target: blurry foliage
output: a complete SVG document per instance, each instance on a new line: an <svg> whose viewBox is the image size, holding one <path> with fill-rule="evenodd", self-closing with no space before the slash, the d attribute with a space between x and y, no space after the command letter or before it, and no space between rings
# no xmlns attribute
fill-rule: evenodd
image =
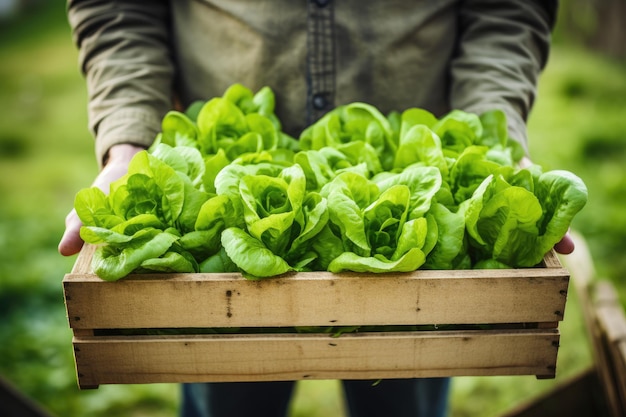
<svg viewBox="0 0 626 417"><path fill-rule="evenodd" d="M25 155L27 151L26 139L19 137L11 135L0 135L0 160L6 158L16 158L21 157Z"/></svg>
<svg viewBox="0 0 626 417"><path fill-rule="evenodd" d="M536 162L549 167L567 169L577 173L586 183L589 189L589 202L574 222L574 227L582 233L587 239L599 274L612 279L619 289L622 301L626 306L626 284L621 279L626 269L626 259L621 255L626 244L626 214L622 208L626 200L626 119L623 115L623 110L626 106L626 64L603 58L573 45L560 45L554 48L547 68L540 81L539 96L529 122L529 135L531 155Z"/></svg>
<svg viewBox="0 0 626 417"><path fill-rule="evenodd" d="M604 54L609 57L626 60L626 44L624 40L626 36L626 0L560 0L560 7L559 24L557 30L557 39L563 39L570 43L577 43Z"/></svg>
<svg viewBox="0 0 626 417"><path fill-rule="evenodd" d="M71 209L75 191L90 184L97 170L94 160L93 145L86 125L86 91L78 69L77 56L65 17L65 2L61 0L41 2L40 7L18 14L13 20L0 24L0 107L3 111L0 120L0 246L0 374L11 381L16 387L57 416L132 417L146 415L157 417L171 417L176 415L178 387L171 385L104 387L96 391L78 391L71 343L72 333L67 324L61 282L63 275L71 269L75 258L62 258L55 249L63 230L63 217Z"/></svg>
<svg viewBox="0 0 626 417"><path fill-rule="evenodd" d="M71 331L67 325L60 280L71 268L75 258L63 258L56 253L56 245L63 230L63 218L72 205L76 190L89 185L97 170L86 119L86 91L77 66L77 57L65 19L64 0L42 2L39 11L20 15L14 21L0 25L0 104L3 111L0 121L0 305L0 373L28 395L58 416L85 417L175 416L179 393L176 385L145 385L103 386L94 391L78 391L76 384L71 344ZM590 201L573 226L587 238L599 273L614 280L625 302L626 284L620 279L626 269L622 248L626 247L626 214L622 208L626 201L626 119L622 116L626 103L626 66L574 46L560 25L556 34L559 40L540 83L539 96L529 122L529 140L533 160L549 169L567 169L581 176L590 189ZM453 383L452 416L496 416L517 404L542 392L589 365L591 359L575 294L570 292L562 333L556 380L538 381L533 377L508 377L456 378ZM340 386L334 381L309 381L298 386L291 417L341 416ZM564 7L579 7L578 26L584 34L596 26L582 0L562 0Z"/></svg>

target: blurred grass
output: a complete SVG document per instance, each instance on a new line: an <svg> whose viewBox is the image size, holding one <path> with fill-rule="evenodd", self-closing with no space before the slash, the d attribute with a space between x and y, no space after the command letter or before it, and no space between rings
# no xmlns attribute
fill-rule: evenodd
<svg viewBox="0 0 626 417"><path fill-rule="evenodd" d="M4 22L0 28L0 155L0 194L3 200L0 211L0 373L30 397L58 416L148 416L163 417L175 415L178 392L175 386L163 385L123 387L107 386L95 391L81 392L77 389L71 345L72 334L67 325L60 280L71 268L75 259L62 257L56 253L56 246L63 231L64 216L71 209L76 191L90 184L98 169L94 164L93 143L86 126L86 94L84 83L78 70L77 57L65 19L64 2L54 1L11 22Z"/></svg>
<svg viewBox="0 0 626 417"><path fill-rule="evenodd" d="M582 233L588 241L599 276L611 279L619 289L622 304L626 305L626 284L621 278L626 268L626 259L623 255L623 249L626 245L626 214L623 209L626 198L626 119L623 112L626 107L626 63L603 59L580 49L559 45L553 52L548 68L541 80L539 98L529 123L532 156L536 162L550 169L566 169L574 172L584 180L589 190L589 203L574 221L573 226Z"/></svg>
<svg viewBox="0 0 626 417"><path fill-rule="evenodd" d="M56 245L63 230L63 218L72 205L75 191L90 184L96 172L92 140L86 127L86 92L77 65L77 55L65 22L64 3L58 0L47 4L42 11L29 13L16 21L0 26L0 158L0 296L0 373L57 416L174 417L176 413L178 390L175 385L102 386L96 391L78 391L74 373L70 331L66 322L60 280L71 268L75 258L63 258L56 254ZM532 160L548 169L567 169L582 177L590 189L590 202L573 224L588 240L599 273L615 282L624 301L626 286L620 279L626 264L621 252L626 242L626 216L622 209L626 196L626 178L623 167L626 160L626 119L622 116L626 103L626 66L559 43L554 49L548 67L541 80L539 97L529 123ZM555 380L537 380L533 377L454 378L451 416L495 416L545 391L588 366L591 360L578 302L572 289L567 305ZM298 385L290 417L343 416L343 403L338 381L306 381Z"/></svg>

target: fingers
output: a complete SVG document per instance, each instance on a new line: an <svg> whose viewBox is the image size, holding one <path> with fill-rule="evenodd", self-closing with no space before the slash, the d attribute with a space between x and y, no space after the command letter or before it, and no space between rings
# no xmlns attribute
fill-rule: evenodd
<svg viewBox="0 0 626 417"><path fill-rule="evenodd" d="M119 144L112 147L109 151L109 156L107 164L95 179L91 186L97 187L107 193L111 183L121 177L127 172L129 163L135 154L145 149L145 147L127 144ZM75 210L72 210L68 215L65 222L66 228L58 246L59 253L65 256L70 256L78 253L81 249L84 243L80 236L80 229L82 224Z"/></svg>
<svg viewBox="0 0 626 417"><path fill-rule="evenodd" d="M84 242L80 237L80 229L82 224L75 211L73 209L66 218L66 228L58 246L59 253L64 256L70 256L79 252L83 246Z"/></svg>
<svg viewBox="0 0 626 417"><path fill-rule="evenodd" d="M558 253L563 254L565 255L570 254L574 251L575 247L574 241L573 240L568 232L563 238L563 239L554 246L555 251Z"/></svg>

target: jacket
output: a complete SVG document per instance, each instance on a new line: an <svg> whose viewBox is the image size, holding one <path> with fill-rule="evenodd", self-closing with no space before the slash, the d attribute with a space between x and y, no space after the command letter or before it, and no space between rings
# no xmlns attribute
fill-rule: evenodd
<svg viewBox="0 0 626 417"><path fill-rule="evenodd" d="M498 108L507 114L510 137L526 144L525 124L535 98L537 80L548 59L551 30L554 24L557 2L536 0L299 0L116 0L68 0L68 17L79 52L80 65L87 81L89 125L95 137L97 161L105 161L107 150L116 143L133 143L149 147L159 130L161 118L178 102L183 108L195 101L220 96L230 84L240 83L255 91L264 86L272 88L276 96L276 111L286 133L295 136L333 107L355 101L369 102L385 113L413 107L425 108L440 117L454 108L479 113Z"/></svg>

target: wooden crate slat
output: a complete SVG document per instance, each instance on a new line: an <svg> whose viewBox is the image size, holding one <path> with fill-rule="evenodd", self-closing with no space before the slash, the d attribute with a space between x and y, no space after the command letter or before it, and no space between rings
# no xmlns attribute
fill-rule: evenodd
<svg viewBox="0 0 626 417"><path fill-rule="evenodd" d="M69 321L72 328L236 327L259 326L305 326L415 324L456 324L553 322L563 320L569 276L567 271L560 267L494 270L421 271L410 273L392 273L369 276L353 273L332 274L327 272L300 273L257 281L248 281L239 274L194 274L136 275L111 283L83 271L68 273L63 281ZM84 269L87 264L82 257L80 264Z"/></svg>
<svg viewBox="0 0 626 417"><path fill-rule="evenodd" d="M615 344L614 349L614 356L616 359L616 372L618 380L618 387L622 404L626 412L626 340L622 340Z"/></svg>
<svg viewBox="0 0 626 417"><path fill-rule="evenodd" d="M594 287L594 299L596 306L595 315L597 323L598 331L605 349L606 361L611 373L615 392L613 396L619 398L619 406L622 410L626 408L626 315L623 308L620 303L618 294L612 284L607 281L600 281Z"/></svg>
<svg viewBox="0 0 626 417"><path fill-rule="evenodd" d="M624 381L626 373L626 365L623 358L626 358L626 348L620 352L623 341L623 325L615 318L624 314L616 293L610 282L598 279L589 248L583 236L577 233L572 233L576 248L575 252L571 255L564 257L566 266L571 272L574 286L580 299L583 315L594 353L595 370L597 373L601 392L610 416L626 416L626 385ZM619 311L614 311L617 305Z"/></svg>
<svg viewBox="0 0 626 417"><path fill-rule="evenodd" d="M72 301L68 306L68 317L73 328L205 327L280 326L383 324L438 324L538 322L554 322L562 319L566 299L567 279L553 279L545 273L497 279L487 278L447 278L415 273L404 276L392 276L364 278L345 275L323 279L287 277L252 282L233 276L204 278L198 275L175 279L141 279L120 281L115 283L91 282L65 283L65 293Z"/></svg>
<svg viewBox="0 0 626 417"><path fill-rule="evenodd" d="M376 334L345 334L339 337L324 335L232 335L175 336L93 337L75 337L74 342L80 386L96 386L100 384L122 384L131 383L260 381L314 379L373 379L470 375L533 375L554 376L559 337L558 330L524 331L526 330L496 331L417 332Z"/></svg>
<svg viewBox="0 0 626 417"><path fill-rule="evenodd" d="M598 306L596 311L598 323L602 331L605 333L607 341L613 345L626 340L626 317L622 308L620 305L609 306L605 305L603 306Z"/></svg>
<svg viewBox="0 0 626 417"><path fill-rule="evenodd" d="M89 244L84 244L83 247L79 253L71 271L71 274L79 274L77 275L85 274L89 274L93 275L91 264L92 258L97 246Z"/></svg>
<svg viewBox="0 0 626 417"><path fill-rule="evenodd" d="M472 375L533 375L554 378L559 339L558 324L563 318L570 275L554 253L547 255L541 267L522 269L443 271L416 271L412 273L369 274L316 272L291 274L258 281L248 281L239 274L158 274L133 275L113 283L103 281L92 273L90 265L94 247L87 245L81 252L73 269L63 280L68 320L74 332L75 361L80 388L116 383L166 383L212 381L255 381L317 379L372 379ZM499 324L507 326L493 326L488 330L450 330L345 334L335 339L325 334L273 334L128 336L107 336L97 329L129 329L245 327L249 328L266 327L378 325Z"/></svg>
<svg viewBox="0 0 626 417"><path fill-rule="evenodd" d="M558 255L555 250L550 250L544 257L543 263L546 268L558 269L562 269L562 265Z"/></svg>

